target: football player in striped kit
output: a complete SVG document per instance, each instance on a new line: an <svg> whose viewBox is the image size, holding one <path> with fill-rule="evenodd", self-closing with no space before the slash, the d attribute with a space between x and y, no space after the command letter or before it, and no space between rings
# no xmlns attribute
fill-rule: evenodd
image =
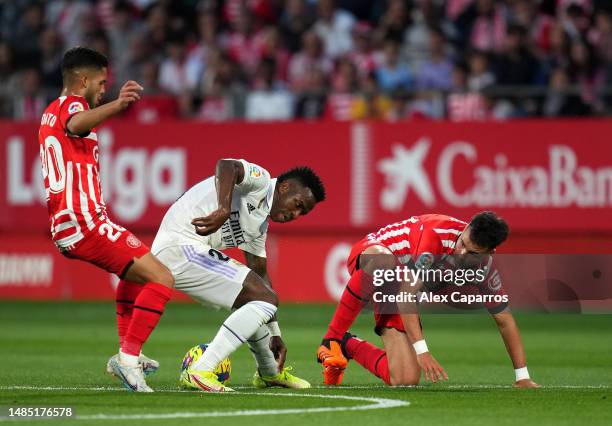
<svg viewBox="0 0 612 426"><path fill-rule="evenodd" d="M496 323L515 369L515 387L539 387L530 378L527 369L524 349L516 323L508 308L503 287L499 273L492 263L492 255L497 247L506 240L509 230L505 221L492 212L486 211L475 215L469 223L445 215L431 214L411 217L403 221L386 226L371 234L353 246L347 264L351 277L343 293L339 304L317 353L318 361L323 364L324 383L330 385L340 384L349 359L353 359L389 385L415 385L419 383L422 371L426 379L433 382L448 378L446 373L428 350L416 309L405 313L383 311L374 304L375 311L376 333L382 337L384 350L352 335L348 331L358 314L372 297L372 276L375 270L391 269L399 265L408 265L421 270L426 263L430 267L436 256L452 263L485 264L486 276L476 287L479 294L487 296L497 296L484 304ZM435 291L427 283L417 282L412 291L414 295L418 290Z"/></svg>
<svg viewBox="0 0 612 426"><path fill-rule="evenodd" d="M120 344L119 353L111 358L107 365L107 371L119 378L128 389L138 392L152 392L143 374L155 372L160 364L142 355L141 349L158 322L171 295L174 280L170 271L151 254L149 248L128 230L112 222L109 218L101 190L98 158L99 154L96 127L140 99L141 86L133 81L125 82L116 100L98 106L106 90L108 62L105 56L94 50L77 46L65 52L61 67L64 87L60 96L44 110L38 135L52 240L64 256L88 262L122 278L116 292L117 325Z"/></svg>

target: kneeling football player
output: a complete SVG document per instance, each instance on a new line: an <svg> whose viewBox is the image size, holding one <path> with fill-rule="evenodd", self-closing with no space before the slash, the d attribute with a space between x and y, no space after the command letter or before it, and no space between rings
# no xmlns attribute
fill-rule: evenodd
<svg viewBox="0 0 612 426"><path fill-rule="evenodd" d="M416 308L407 313L390 312L375 308L376 333L382 337L384 350L352 335L348 331L356 317L371 297L372 276L375 270L387 270L403 264L411 264L417 268L422 268L425 262L429 268L436 257L456 264L467 264L472 260L485 261L486 277L476 285L476 290L483 296L505 295L499 273L493 264L492 255L497 247L507 239L508 227L505 221L492 212L487 211L475 215L469 224L449 216L433 214L414 216L408 219L382 228L354 245L349 256L347 264L351 277L343 293L339 304L317 353L318 361L323 365L324 383L330 385L340 384L349 359L353 359L389 385L418 385L422 371L425 377L433 382L448 378L444 370L430 353L425 342ZM506 302L496 302L504 297L484 297L492 302L483 303L495 320L515 370L515 387L539 387L531 379L527 370L525 353L518 328ZM417 282L412 288L413 295L419 290L434 291L426 282ZM440 267L442 261L433 267Z"/></svg>
<svg viewBox="0 0 612 426"><path fill-rule="evenodd" d="M282 223L291 221L310 212L317 204L325 199L325 190L320 178L308 167L293 168L273 180L265 169L244 160L222 159L217 164L215 175L193 186L168 209L152 245L152 251L173 275L176 288L202 304L234 310L223 324L203 355L188 369L181 374L181 386L212 392L223 392L232 390L218 381L214 371L218 364L244 343L248 344L256 360L257 368L253 381L256 387L280 386L292 388L309 388L309 383L290 374L284 366L286 351L276 319L278 299L271 287L266 268L266 238L269 220ZM247 266L227 256L221 250L236 246L244 252Z"/></svg>

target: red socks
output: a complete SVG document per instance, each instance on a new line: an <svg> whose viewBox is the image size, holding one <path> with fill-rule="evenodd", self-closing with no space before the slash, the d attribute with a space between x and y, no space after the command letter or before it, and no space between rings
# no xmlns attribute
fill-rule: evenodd
<svg viewBox="0 0 612 426"><path fill-rule="evenodd" d="M345 349L348 355L358 363L375 375L381 379L388 385L390 385L390 376L387 356L385 351L364 340L353 337L348 339L345 345Z"/></svg>
<svg viewBox="0 0 612 426"><path fill-rule="evenodd" d="M142 288L140 292L135 299L133 310L132 319L130 323L121 346L121 351L126 354L138 356L144 343L158 323L166 305L172 294L172 289L158 283L146 283Z"/></svg>
<svg viewBox="0 0 612 426"><path fill-rule="evenodd" d="M326 339L332 338L333 339L341 340L346 332L347 332L366 303L367 299L362 294L362 279L364 279L364 272L358 269L351 277L345 289L342 294L339 304L329 325L327 332L324 337Z"/></svg>
<svg viewBox="0 0 612 426"><path fill-rule="evenodd" d="M134 302L139 293L144 287L143 285L123 280L120 280L116 290L116 311L117 327L120 346L122 346L130 323L131 322Z"/></svg>

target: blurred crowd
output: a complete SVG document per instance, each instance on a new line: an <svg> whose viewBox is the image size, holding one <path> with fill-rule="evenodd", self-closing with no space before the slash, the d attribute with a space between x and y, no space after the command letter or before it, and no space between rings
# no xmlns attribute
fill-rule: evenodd
<svg viewBox="0 0 612 426"><path fill-rule="evenodd" d="M60 64L64 50L76 45L90 46L110 57L109 95L113 96L127 79L136 80L146 88L142 100L126 112L125 117L148 123L172 117L204 121L318 119L345 120L372 118L392 121L445 118L456 121L502 119L537 116L554 117L607 115L612 109L612 0L160 0L52 0L46 1L16 0L0 2L0 117L37 121L48 102L59 95L62 86Z"/></svg>

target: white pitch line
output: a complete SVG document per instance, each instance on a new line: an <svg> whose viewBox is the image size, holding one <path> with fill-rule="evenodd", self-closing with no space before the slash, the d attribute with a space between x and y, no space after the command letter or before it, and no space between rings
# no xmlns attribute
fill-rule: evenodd
<svg viewBox="0 0 612 426"><path fill-rule="evenodd" d="M405 389L438 389L442 390L449 389L513 389L512 385L478 384L466 384L460 385L446 384L422 386L399 386L391 387L384 385L372 384L374 385L349 385L335 386L315 385L310 389L335 390L382 390ZM120 391L127 392L126 388L109 386L103 387L77 387L55 386L19 386L0 386L0 390L18 390L61 391L83 391L106 392ZM599 384L595 385L542 385L541 389L612 389L612 385L606 384ZM196 393L198 391L162 388L154 390L158 393ZM251 386L233 386L234 389L243 390L250 390L255 389ZM242 392L246 394L257 394L252 392Z"/></svg>
<svg viewBox="0 0 612 426"><path fill-rule="evenodd" d="M180 412L151 414L149 413L108 415L110 414L77 415L72 419L77 420L139 420L162 419L193 418L250 416L263 415L296 414L347 411L358 411L401 407L410 405L409 401L382 398L338 395L312 394L308 393L284 393L262 392L232 392L225 395L250 395L284 397L313 398L344 400L363 402L368 402L364 405L348 406L332 406L305 408L273 409L262 409L227 411L197 412ZM93 390L98 391L119 390L119 388L95 387L93 388L67 388L72 390ZM50 390L53 388L47 387L39 388L35 387L26 387L29 389ZM5 417L0 418L0 422L17 420ZM170 392L191 392L187 391L173 390ZM40 418L39 420L51 420L54 418ZM59 387L54 390L62 390L66 388ZM0 389L9 388L5 386Z"/></svg>
<svg viewBox="0 0 612 426"><path fill-rule="evenodd" d="M447 389L513 389L511 384L506 385L484 384L465 384L461 385L445 384L436 385L400 386L391 387L384 385L372 384L374 385L347 385L335 386L315 385L310 389L339 390L382 390L405 389L438 389L442 390ZM126 388L109 386L103 387L77 387L55 386L16 386L0 386L0 390L13 390L66 391L83 391L106 392L118 391L127 392ZM612 385L606 384L599 384L595 385L542 385L541 389L612 389ZM197 391L166 388L159 388L155 390L158 393L197 393ZM233 386L234 389L243 390L255 389L251 386ZM253 392L241 392L245 394L258 394ZM264 394L269 395L269 393Z"/></svg>

